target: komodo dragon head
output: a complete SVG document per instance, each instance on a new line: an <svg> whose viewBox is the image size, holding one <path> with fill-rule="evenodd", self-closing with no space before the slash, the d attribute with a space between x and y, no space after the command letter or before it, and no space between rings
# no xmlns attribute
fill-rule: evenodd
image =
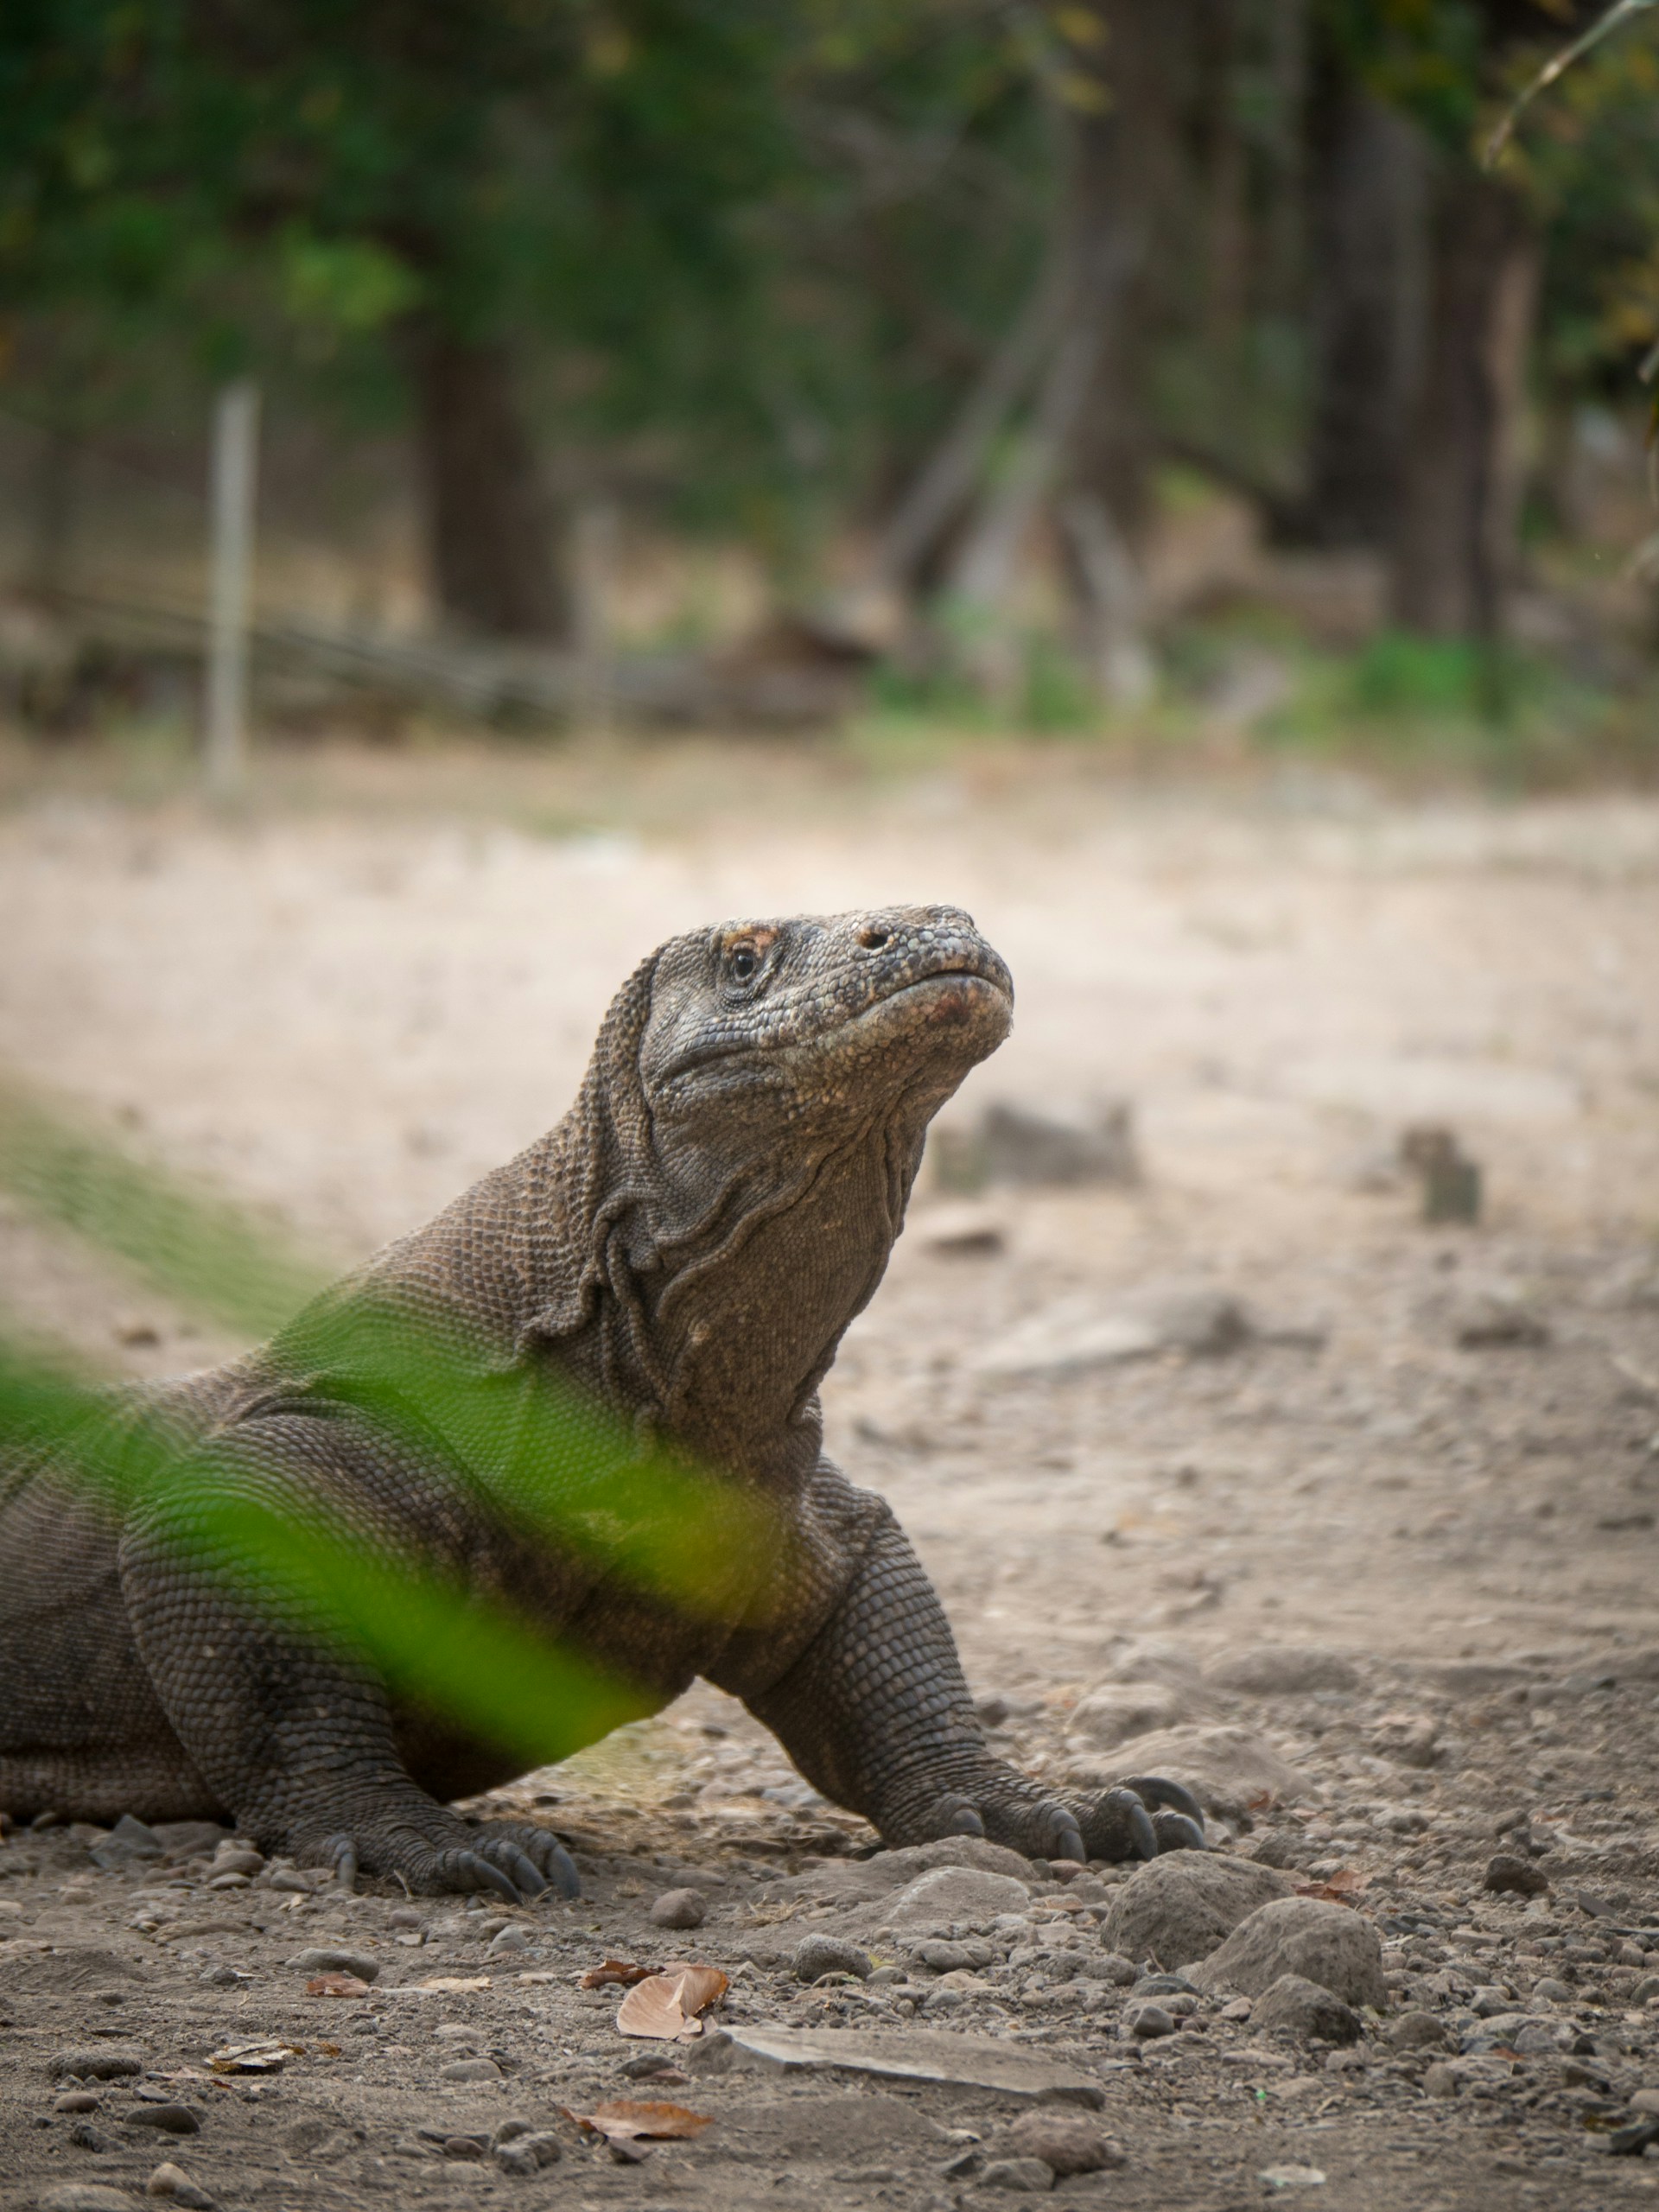
<svg viewBox="0 0 1659 2212"><path fill-rule="evenodd" d="M1012 1026L1013 991L1007 967L958 908L924 906L726 925L672 938L635 970L607 1015L579 1100L560 1130L566 1244L581 1248L582 1265L541 1332L599 1349L601 1386L727 1465L772 1463L785 1433L816 1426L815 1393L844 1329L875 1290L900 1227L929 1121L971 1068L1001 1043Z"/></svg>

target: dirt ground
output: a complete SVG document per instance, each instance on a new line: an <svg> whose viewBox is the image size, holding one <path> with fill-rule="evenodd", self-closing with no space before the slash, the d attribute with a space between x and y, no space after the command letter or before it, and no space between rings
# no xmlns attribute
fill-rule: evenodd
<svg viewBox="0 0 1659 2212"><path fill-rule="evenodd" d="M518 1788L574 1840L589 1892L579 1905L511 1912L389 1894L340 1898L269 1866L222 1889L199 1835L118 1872L93 1866L91 1832L57 1826L0 1844L0 2206L33 2205L67 2182L137 2192L166 2158L225 2208L492 2203L994 2206L1043 2176L1007 2171L1007 2096L846 2070L689 2063L683 2088L630 2080L613 1991L581 1992L575 1975L602 1956L709 1961L733 1977L727 2024L875 2023L989 2036L1088 2075L1123 2164L1058 2183L1065 2199L1132 2208L1245 2206L1283 2192L1337 2212L1595 2207L1659 2190L1659 2152L1628 2143L1659 2104L1659 803L1389 798L1307 775L1191 791L1109 780L1077 752L981 753L880 773L837 758L692 744L646 754L323 753L271 769L258 802L226 817L79 769L0 778L0 1061L96 1106L137 1141L271 1209L342 1261L414 1224L563 1111L610 991L671 931L725 918L941 898L968 906L1016 976L1017 1033L948 1111L964 1129L995 1100L1080 1120L1107 1099L1131 1103L1142 1174L1134 1185L990 1189L972 1206L931 1190L825 1389L831 1449L894 1503L940 1586L999 1740L1018 1761L1067 1777L1278 1758L1293 1777L1207 1790L1220 1847L1348 1900L1380 1935L1389 1995L1351 2047L1262 2031L1215 1991L1160 2037L1128 2033L1137 1992L1052 1959L1068 1927L1103 1957L1128 1874L1030 1875L1024 1916L906 1934L836 1885L869 1834L822 1806L742 1711L709 1690ZM0 1291L11 1308L137 1375L200 1365L224 1349L146 1290L0 1203ZM1088 1358L1088 1330L1158 1294L1225 1293L1249 1322L1225 1348ZM1449 1124L1484 1177L1480 1226L1426 1227L1399 1139L1420 1122ZM622 2094L683 2099L715 2125L624 2165L560 2113ZM817 1930L855 1936L891 1975L810 1987L793 1977L793 1946ZM141 2069L87 2088L96 2112L59 2112L54 2057L98 2047ZM308 1998L296 1955L321 1946L373 1959L367 1995ZM531 2178L500 2171L487 2145L505 2119L554 2132L563 2155ZM656 1894L689 1883L709 1901L701 1929L667 1936L644 1916ZM265 2075L214 2075L210 2053L264 2038L302 2046ZM1533 1897L1482 1886L1500 1850L1543 1873ZM134 2122L164 2097L192 2107L200 2131L173 2138ZM1278 1690L1240 1653L1321 1652ZM953 1969L919 1956L924 1935L986 1951Z"/></svg>

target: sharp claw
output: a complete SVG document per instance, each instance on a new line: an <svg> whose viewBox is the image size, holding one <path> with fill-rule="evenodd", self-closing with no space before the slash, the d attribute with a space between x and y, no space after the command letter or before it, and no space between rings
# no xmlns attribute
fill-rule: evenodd
<svg viewBox="0 0 1659 2212"><path fill-rule="evenodd" d="M517 1846L508 1845L503 1854L506 1863L506 1870L524 1897L532 1900L541 1896L550 1885L548 1879L527 1853Z"/></svg>
<svg viewBox="0 0 1659 2212"><path fill-rule="evenodd" d="M458 1872L468 1878L470 1886L475 1889L492 1888L508 1903L515 1905L522 1902L518 1890L510 1877L476 1852L464 1849L456 1854L455 1866Z"/></svg>
<svg viewBox="0 0 1659 2212"><path fill-rule="evenodd" d="M358 1856L355 1846L349 1836L342 1835L330 1840L327 1848L334 1867L334 1888L348 1894L354 1893L359 1868Z"/></svg>
<svg viewBox="0 0 1659 2212"><path fill-rule="evenodd" d="M983 1820L978 1811L971 1804L963 1804L951 1815L950 1834L983 1837L985 1832Z"/></svg>
<svg viewBox="0 0 1659 2212"><path fill-rule="evenodd" d="M1203 1808L1194 1796L1182 1785L1167 1778L1154 1777L1131 1777L1125 1779L1121 1787L1135 1793L1146 1806L1154 1808L1167 1808L1187 1817L1202 1829L1204 1823Z"/></svg>
<svg viewBox="0 0 1659 2212"><path fill-rule="evenodd" d="M1127 1821L1136 1856L1149 1860L1159 1855L1160 1847L1156 1832L1144 1802L1131 1788L1122 1787L1108 1791L1103 1802L1114 1807Z"/></svg>
<svg viewBox="0 0 1659 2212"><path fill-rule="evenodd" d="M580 1875L569 1854L562 1845L555 1842L547 1854L549 1879L563 1898L574 1901L582 1896L582 1885Z"/></svg>
<svg viewBox="0 0 1659 2212"><path fill-rule="evenodd" d="M1052 1856L1072 1860L1081 1864L1086 1864L1087 1855L1079 1826L1068 1816L1058 1822L1055 1837L1056 1848Z"/></svg>
<svg viewBox="0 0 1659 2212"><path fill-rule="evenodd" d="M1209 1848L1205 1832L1199 1825L1185 1814L1168 1810L1159 1810L1153 1823L1160 1852L1185 1849L1204 1851Z"/></svg>

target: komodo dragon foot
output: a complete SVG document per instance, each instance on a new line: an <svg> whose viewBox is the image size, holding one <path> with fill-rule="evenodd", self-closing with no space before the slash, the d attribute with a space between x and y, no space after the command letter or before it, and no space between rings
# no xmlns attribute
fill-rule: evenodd
<svg viewBox="0 0 1659 2212"><path fill-rule="evenodd" d="M470 1823L435 1803L403 1808L394 1814L372 1812L351 1828L296 1847L296 1855L310 1863L333 1866L340 1886L352 1889L360 1872L399 1878L412 1894L491 1891L514 1905L551 1893L569 1901L581 1896L581 1877L563 1843L551 1833L526 1822Z"/></svg>
<svg viewBox="0 0 1659 2212"><path fill-rule="evenodd" d="M997 1769L982 1789L956 1789L938 1798L912 1820L931 1838L955 1834L983 1836L1033 1857L1075 1861L1149 1859L1170 1850L1207 1848L1200 1804L1181 1784L1162 1777L1138 1777L1093 1796L1044 1797L1037 1785L1011 1770Z"/></svg>

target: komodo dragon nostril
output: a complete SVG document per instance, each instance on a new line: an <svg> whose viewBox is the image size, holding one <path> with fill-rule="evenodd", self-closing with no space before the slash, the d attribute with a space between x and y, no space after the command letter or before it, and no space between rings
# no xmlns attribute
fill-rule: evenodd
<svg viewBox="0 0 1659 2212"><path fill-rule="evenodd" d="M866 949L876 950L885 948L890 943L892 932L888 929L872 925L861 929L858 934L858 943Z"/></svg>

